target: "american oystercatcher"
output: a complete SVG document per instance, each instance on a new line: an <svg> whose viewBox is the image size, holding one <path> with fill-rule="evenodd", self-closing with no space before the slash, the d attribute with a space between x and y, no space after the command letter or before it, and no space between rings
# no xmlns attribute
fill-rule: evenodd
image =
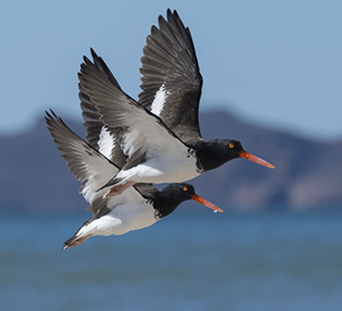
<svg viewBox="0 0 342 311"><path fill-rule="evenodd" d="M216 139L206 142L201 137L198 121L198 109L201 92L202 80L189 28L185 28L176 11L167 10L167 21L160 15L159 20L159 29L153 26L143 51L141 74L143 74L141 87L143 91L139 94L139 103L123 92L114 76L102 59L91 49L93 63L85 56L79 75L79 84L80 92L87 94L95 106L111 136L118 137L118 142L127 157L125 164L120 171L99 189L111 186L105 197L113 196L121 193L131 186L138 182L145 182L162 183L187 181L207 171L218 167L230 160L237 158L242 158L273 169L273 165L245 151L239 141L228 139L221 140Z"/></svg>
<svg viewBox="0 0 342 311"><path fill-rule="evenodd" d="M82 243L91 236L100 235L106 236L111 235L121 235L133 230L141 229L152 225L157 221L173 212L181 202L188 200L194 200L216 211L222 212L222 210L196 194L192 185L184 183L170 184L160 192L150 184L137 184L120 195L106 199L101 198L106 190L96 191L100 186L119 171L118 166L95 148L81 138L66 126L64 122L51 110L51 114L46 111L46 121L49 130L72 174L83 183L79 191L90 204L87 209L93 213L93 217L89 220L68 240L64 244L64 249L76 246ZM98 136L99 140L95 140L96 132L89 126L86 133L93 138L92 144L99 143L99 146L104 146L105 142ZM116 153L120 155L120 150Z"/></svg>

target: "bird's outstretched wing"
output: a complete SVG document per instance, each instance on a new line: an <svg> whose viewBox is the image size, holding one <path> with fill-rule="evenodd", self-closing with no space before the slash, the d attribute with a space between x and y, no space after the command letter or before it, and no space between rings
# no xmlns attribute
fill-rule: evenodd
<svg viewBox="0 0 342 311"><path fill-rule="evenodd" d="M114 77L102 59L97 56L93 50L91 50L94 64L85 56L79 75L79 87L88 97L95 106L102 122L107 126L109 132L112 137L119 137L119 142L124 154L128 156L126 163L123 169L127 169L145 161L148 156L154 154L183 149L187 150L187 148L182 142L163 122L160 118L147 110L122 91Z"/></svg>
<svg viewBox="0 0 342 311"><path fill-rule="evenodd" d="M118 141L119 131L112 130L112 134L109 130L107 125L101 121L101 117L92 101L85 91L80 87L79 97L81 101L82 116L84 120L83 125L86 131L86 141L108 158L120 168L123 167L126 162L127 156L123 153ZM160 192L150 183L138 183L133 186L143 197L151 197L152 193ZM130 191L131 189L125 190Z"/></svg>
<svg viewBox="0 0 342 311"><path fill-rule="evenodd" d="M147 36L146 43L143 49L143 56L141 59L142 66L140 70L142 75L140 88L141 86L142 91L139 95L139 103L160 117L167 126L180 138L186 143L192 139L197 139L201 138L198 120L198 110L201 93L202 83L202 77L200 73L194 46L189 28L185 28L177 12L167 10L167 21L161 16L159 16L159 28L152 26L151 30L151 34Z"/></svg>
<svg viewBox="0 0 342 311"><path fill-rule="evenodd" d="M86 131L86 135L85 137L89 144L113 162L120 168L126 163L127 156L123 152L121 148L119 143L120 129L117 128L110 131L108 126L103 123L101 116L98 112L94 104L83 88L79 84L79 97L81 102L80 104L82 111L82 116L84 120L83 125Z"/></svg>
<svg viewBox="0 0 342 311"><path fill-rule="evenodd" d="M119 196L108 198L110 199L101 199L106 190L96 192L98 189L120 170L118 167L93 147L82 139L76 134L51 110L51 114L46 111L46 121L49 130L59 150L62 154L63 159L67 162L67 166L76 179L82 182L80 192L90 204L87 209L95 214L90 221L92 221L104 215L120 204L127 202L136 202L131 205L135 208L143 198L139 192L132 187Z"/></svg>

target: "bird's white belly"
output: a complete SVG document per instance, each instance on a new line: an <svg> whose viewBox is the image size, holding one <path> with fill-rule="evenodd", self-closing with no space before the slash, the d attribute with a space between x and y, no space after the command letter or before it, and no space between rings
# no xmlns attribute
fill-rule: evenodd
<svg viewBox="0 0 342 311"><path fill-rule="evenodd" d="M148 160L144 163L137 166L136 177L132 180L139 182L166 183L179 182L183 182L191 179L199 175L196 164L196 159L194 156L184 153L182 157L175 157L171 155L173 154L159 156L155 156Z"/></svg>
<svg viewBox="0 0 342 311"><path fill-rule="evenodd" d="M130 208L130 206L123 204L116 207L109 213L95 220L88 225L84 227L80 230L80 234L84 235L87 234L107 236L112 235L121 235L133 230L136 230L148 227L155 223L157 220L155 216L153 207L147 202L143 202L145 203L134 206L134 208ZM82 229L86 232L81 232Z"/></svg>

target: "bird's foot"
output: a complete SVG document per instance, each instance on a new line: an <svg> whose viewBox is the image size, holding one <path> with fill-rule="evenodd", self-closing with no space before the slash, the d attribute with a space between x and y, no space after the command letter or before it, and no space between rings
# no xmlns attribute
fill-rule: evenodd
<svg viewBox="0 0 342 311"><path fill-rule="evenodd" d="M103 195L103 199L104 199L121 194L127 189L136 183L133 181L128 181L127 183L120 185L116 185L110 188L110 189L107 193Z"/></svg>

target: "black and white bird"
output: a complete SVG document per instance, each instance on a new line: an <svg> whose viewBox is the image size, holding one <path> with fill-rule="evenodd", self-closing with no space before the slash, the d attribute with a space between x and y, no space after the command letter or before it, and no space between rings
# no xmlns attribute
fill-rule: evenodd
<svg viewBox="0 0 342 311"><path fill-rule="evenodd" d="M86 142L66 126L64 122L51 110L51 114L46 111L46 121L49 130L56 144L74 177L82 182L80 191L86 200L90 204L87 209L93 213L93 217L82 225L80 229L68 240L64 244L64 249L76 246L82 243L91 236L100 235L106 236L113 235L121 235L133 230L137 230L150 226L160 219L172 213L181 202L188 200L194 200L216 211L222 212L222 210L196 194L192 185L184 183L180 184L169 184L161 192L150 184L137 184L118 196L103 199L104 191L95 191L112 176L118 173L119 168L111 159L113 154L118 156L118 162L124 162L125 156L120 159L121 149L117 148L106 149L106 142L105 135L96 131L103 127L101 122L96 122L96 113L94 109L94 120L89 119L84 124L87 130L87 138L91 143ZM91 112L91 107L84 114L89 116ZM108 158L104 155L100 151L107 152ZM113 146L113 140L109 143Z"/></svg>
<svg viewBox="0 0 342 311"><path fill-rule="evenodd" d="M96 107L103 123L107 125L108 136L119 137L118 142L127 157L126 161L121 170L99 189L111 186L105 197L113 196L121 193L131 186L138 182L166 183L187 181L207 171L218 167L230 160L237 158L242 158L273 169L273 165L245 151L239 141L229 139L204 141L201 136L198 121L198 109L201 92L202 80L193 43L189 29L185 28L176 11L167 10L167 21L160 15L159 20L159 29L153 25L150 34L147 38L147 43L143 50L141 74L143 74L141 87L142 91L139 96L139 103L123 92L118 83L103 60L91 49L93 63L85 56L79 75L79 84L80 92L87 94Z"/></svg>

